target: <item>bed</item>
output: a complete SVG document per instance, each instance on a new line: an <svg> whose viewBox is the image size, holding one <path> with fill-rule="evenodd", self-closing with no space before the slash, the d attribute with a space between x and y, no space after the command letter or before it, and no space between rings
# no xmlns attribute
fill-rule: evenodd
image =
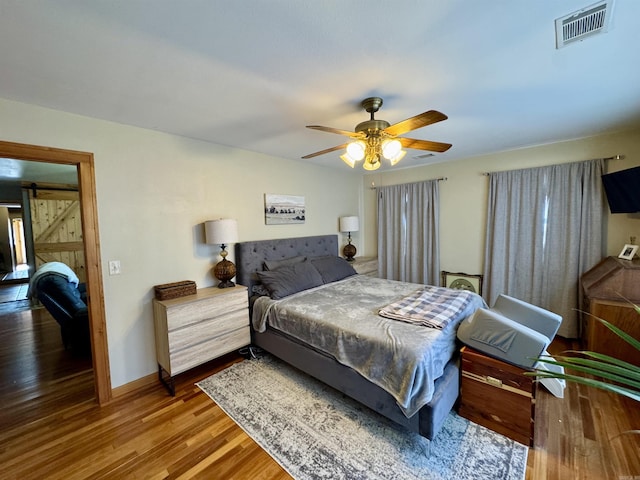
<svg viewBox="0 0 640 480"><path fill-rule="evenodd" d="M441 328L430 328L384 317L378 314L379 309L404 298L419 290L436 288L355 274L351 266L338 257L338 235L315 236L236 243L237 282L248 287L252 316L252 344L264 350L351 397L402 426L429 439L434 438L458 398L459 374L455 333L458 323L485 304L480 297L469 292L455 319L446 321ZM287 290L292 285L280 284L283 272L303 272L303 276L296 276L296 285L292 292ZM330 327L325 322L324 316L328 316Z"/></svg>

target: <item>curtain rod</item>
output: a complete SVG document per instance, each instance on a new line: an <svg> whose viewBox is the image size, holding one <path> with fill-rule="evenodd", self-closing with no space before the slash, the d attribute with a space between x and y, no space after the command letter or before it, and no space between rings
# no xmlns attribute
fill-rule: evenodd
<svg viewBox="0 0 640 480"><path fill-rule="evenodd" d="M625 158L625 155L621 154L619 154L609 157L602 158L602 160L621 160ZM492 172L482 172L481 175L484 176L490 176Z"/></svg>
<svg viewBox="0 0 640 480"><path fill-rule="evenodd" d="M446 181L449 179L446 177L439 177L441 178L432 179L431 181ZM375 190L376 188L374 180L373 182L372 180L370 189ZM386 186L393 186L391 185L383 185ZM424 180L426 181L430 181L431 180ZM415 182L410 182L413 183L417 183Z"/></svg>

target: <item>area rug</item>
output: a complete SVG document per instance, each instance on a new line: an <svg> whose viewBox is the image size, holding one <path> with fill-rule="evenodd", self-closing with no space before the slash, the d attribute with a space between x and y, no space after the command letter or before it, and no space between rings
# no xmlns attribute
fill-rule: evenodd
<svg viewBox="0 0 640 480"><path fill-rule="evenodd" d="M528 451L527 447L451 413L433 442L397 427L392 422L318 381L266 354L260 358L240 362L196 384L228 415L296 480L337 479L359 480L380 479L409 480L433 480L524 479Z"/></svg>

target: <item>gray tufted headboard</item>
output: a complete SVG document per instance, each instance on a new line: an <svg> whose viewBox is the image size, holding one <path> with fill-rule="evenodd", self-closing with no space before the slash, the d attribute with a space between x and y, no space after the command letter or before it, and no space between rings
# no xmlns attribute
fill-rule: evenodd
<svg viewBox="0 0 640 480"><path fill-rule="evenodd" d="M328 235L275 239L244 242L235 244L235 260L237 272L236 279L237 283L248 287L250 297L252 293L252 287L259 282L255 272L263 270L263 261L268 260L278 260L303 255L311 258L327 255L338 255L338 235Z"/></svg>

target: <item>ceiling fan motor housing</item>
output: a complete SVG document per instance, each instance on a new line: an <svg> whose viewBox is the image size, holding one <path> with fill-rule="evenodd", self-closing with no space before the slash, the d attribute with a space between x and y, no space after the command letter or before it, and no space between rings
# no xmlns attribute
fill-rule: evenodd
<svg viewBox="0 0 640 480"><path fill-rule="evenodd" d="M389 122L382 120L368 120L358 124L355 129L355 132L374 133L384 129L390 126Z"/></svg>
<svg viewBox="0 0 640 480"><path fill-rule="evenodd" d="M373 114L373 113L378 111L381 106L382 106L383 102L382 98L378 97L370 97L365 99L361 102L361 106L368 112Z"/></svg>

